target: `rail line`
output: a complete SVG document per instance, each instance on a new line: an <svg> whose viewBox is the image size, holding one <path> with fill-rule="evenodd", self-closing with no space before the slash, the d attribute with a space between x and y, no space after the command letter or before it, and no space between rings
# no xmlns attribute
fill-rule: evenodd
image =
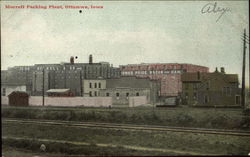
<svg viewBox="0 0 250 157"><path fill-rule="evenodd" d="M143 125L127 124L107 123L87 122L66 121L52 120L40 120L34 119L36 120L26 119L19 119L3 118L2 121L3 125L5 123L20 123L31 124L52 125L60 125L74 127L88 127L112 129L134 130L155 131L161 131L182 132L192 133L209 134L227 135L236 136L250 136L250 131L236 130L232 130L214 129L200 128L180 127L165 126L149 125Z"/></svg>

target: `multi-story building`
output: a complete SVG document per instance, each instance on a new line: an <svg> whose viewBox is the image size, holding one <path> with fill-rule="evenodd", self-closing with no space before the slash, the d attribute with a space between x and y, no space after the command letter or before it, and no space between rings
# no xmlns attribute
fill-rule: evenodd
<svg viewBox="0 0 250 157"><path fill-rule="evenodd" d="M194 73L187 73L183 74L181 78L182 80L183 85L182 90L182 104L186 105L195 106L240 106L240 101L241 101L239 85L238 76L237 74L226 74L224 68L221 68L221 72L219 72L216 67L215 72L211 73L202 73L198 72Z"/></svg>
<svg viewBox="0 0 250 157"><path fill-rule="evenodd" d="M121 72L121 76L135 76L143 78L149 77L151 79L156 80L160 80L161 85L160 96L164 98L164 97L168 97L177 96L181 93L182 87L181 78L181 74L188 72L208 72L210 68L206 67L197 65L189 64L166 63L158 64L160 63L154 64L147 64L143 63L141 64L135 64L121 65L120 68Z"/></svg>
<svg viewBox="0 0 250 157"><path fill-rule="evenodd" d="M120 77L120 69L114 67L107 62L92 63L94 62L91 54L89 57L89 63L74 63L74 59L72 56L69 63L53 64L36 64L33 66L18 66L10 68L6 71L2 71L2 76L5 78L1 80L2 84L3 82L24 84L27 86L27 90L28 94L33 95L42 95L43 86L44 84L44 90L46 91L50 89L64 89L69 88L75 96L83 96L82 85L82 80L87 79L96 79L100 77L105 79L110 78L116 78Z"/></svg>
<svg viewBox="0 0 250 157"><path fill-rule="evenodd" d="M97 79L87 79L83 80L83 96L91 97L95 97L100 96L100 90L102 89L106 89L106 80L101 78Z"/></svg>

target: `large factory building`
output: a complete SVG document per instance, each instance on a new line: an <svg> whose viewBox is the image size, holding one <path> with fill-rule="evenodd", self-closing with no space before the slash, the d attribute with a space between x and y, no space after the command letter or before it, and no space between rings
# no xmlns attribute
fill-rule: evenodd
<svg viewBox="0 0 250 157"><path fill-rule="evenodd" d="M188 72L209 72L209 68L207 67L197 65L189 64L166 63L159 64L147 64L144 63L140 64L135 64L121 65L120 68L121 72L121 76L135 76L144 78L148 77L151 79L156 80L160 80L161 86L160 94L158 94L162 97L169 97L178 96L181 92L182 89L181 74Z"/></svg>
<svg viewBox="0 0 250 157"><path fill-rule="evenodd" d="M101 78L105 79L112 78L120 78L120 69L117 67L113 67L109 62L104 62L94 63L92 55L89 55L89 63L74 63L74 57L70 57L70 62L58 64L36 64L33 66L18 66L12 67L7 70L1 72L2 77L1 82L2 86L4 84L8 85L11 84L22 84L26 85L26 92L30 95L35 95L39 96L42 95L43 89L44 84L44 91L51 89L70 89L72 93L76 96L83 96L82 89L82 80L87 79L92 79ZM2 90L7 90L6 88Z"/></svg>

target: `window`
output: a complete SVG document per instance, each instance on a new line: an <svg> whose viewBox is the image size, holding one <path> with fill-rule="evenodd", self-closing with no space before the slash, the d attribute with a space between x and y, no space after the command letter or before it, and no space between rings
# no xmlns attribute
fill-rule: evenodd
<svg viewBox="0 0 250 157"><path fill-rule="evenodd" d="M119 97L119 93L116 93L116 97Z"/></svg>
<svg viewBox="0 0 250 157"><path fill-rule="evenodd" d="M97 83L96 84L95 82L94 87L97 88Z"/></svg>
<svg viewBox="0 0 250 157"><path fill-rule="evenodd" d="M187 82L185 85L185 89L188 90L189 86L189 84Z"/></svg>
<svg viewBox="0 0 250 157"><path fill-rule="evenodd" d="M139 96L139 92L138 93L137 91L136 96Z"/></svg>
<svg viewBox="0 0 250 157"><path fill-rule="evenodd" d="M109 95L109 93L106 93L107 98Z"/></svg>
<svg viewBox="0 0 250 157"><path fill-rule="evenodd" d="M99 88L101 88L101 83L99 83Z"/></svg>
<svg viewBox="0 0 250 157"><path fill-rule="evenodd" d="M3 88L2 92L2 96L6 96L6 88Z"/></svg>
<svg viewBox="0 0 250 157"><path fill-rule="evenodd" d="M92 83L89 83L89 88L92 88Z"/></svg>
<svg viewBox="0 0 250 157"><path fill-rule="evenodd" d="M92 91L90 91L89 94L90 97L92 97Z"/></svg>
<svg viewBox="0 0 250 157"><path fill-rule="evenodd" d="M229 95L231 95L231 88L229 87L223 87L223 95L231 96Z"/></svg>
<svg viewBox="0 0 250 157"><path fill-rule="evenodd" d="M97 96L97 91L96 92L95 90L94 95Z"/></svg>
<svg viewBox="0 0 250 157"><path fill-rule="evenodd" d="M129 93L126 93L126 97L130 96L129 95Z"/></svg>
<svg viewBox="0 0 250 157"><path fill-rule="evenodd" d="M210 82L208 81L206 84L206 89L209 90L210 86Z"/></svg>
<svg viewBox="0 0 250 157"><path fill-rule="evenodd" d="M239 94L238 96L237 94L235 97L235 103L236 105L240 105L240 100L241 102L240 98Z"/></svg>
<svg viewBox="0 0 250 157"><path fill-rule="evenodd" d="M204 102L205 104L209 102L209 96L205 95L204 100Z"/></svg>

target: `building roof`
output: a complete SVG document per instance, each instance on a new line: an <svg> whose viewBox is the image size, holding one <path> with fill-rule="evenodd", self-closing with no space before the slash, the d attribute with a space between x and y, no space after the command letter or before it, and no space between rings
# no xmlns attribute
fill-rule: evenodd
<svg viewBox="0 0 250 157"><path fill-rule="evenodd" d="M238 75L236 74L225 74L220 72L206 73L200 73L196 72L198 73L186 73L182 74L181 79L182 82L198 82L206 80L213 78L220 78L227 82L233 83L237 83L238 81Z"/></svg>
<svg viewBox="0 0 250 157"><path fill-rule="evenodd" d="M14 91L7 96L9 97L13 95L17 95L23 97L28 97L29 96L28 93L27 93L23 91Z"/></svg>
<svg viewBox="0 0 250 157"><path fill-rule="evenodd" d="M1 82L1 85L4 86L26 86L26 84L25 83L21 83L9 82Z"/></svg>
<svg viewBox="0 0 250 157"><path fill-rule="evenodd" d="M70 91L70 89L51 89L46 91L48 93L66 93Z"/></svg>

